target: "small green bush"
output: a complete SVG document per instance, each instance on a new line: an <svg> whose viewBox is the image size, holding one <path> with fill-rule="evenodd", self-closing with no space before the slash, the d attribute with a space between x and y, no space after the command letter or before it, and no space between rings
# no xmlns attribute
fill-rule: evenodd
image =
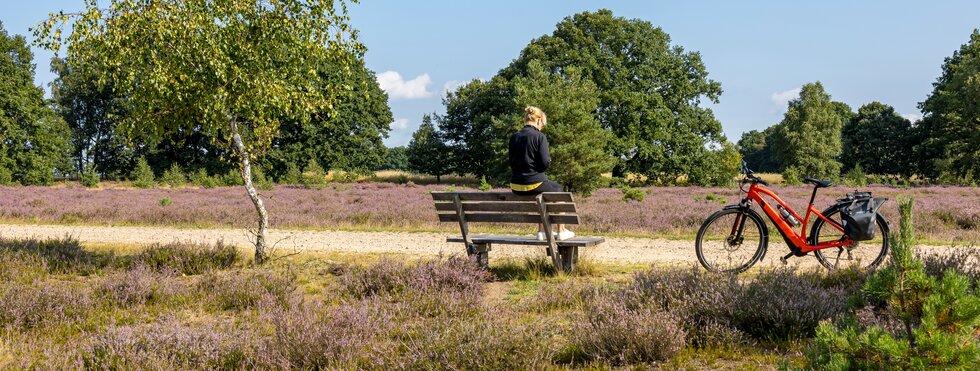
<svg viewBox="0 0 980 371"><path fill-rule="evenodd" d="M227 269L239 262L241 257L236 247L219 242L215 244L187 244L173 243L163 245L159 244L151 246L135 256L133 261L135 266L141 266L160 271L174 271L188 275L200 274L220 269Z"/></svg>
<svg viewBox="0 0 980 371"><path fill-rule="evenodd" d="M636 201L640 202L644 201L646 194L642 189L638 188L633 188L625 186L620 189L623 194L623 201L629 202L630 201Z"/></svg>
<svg viewBox="0 0 980 371"><path fill-rule="evenodd" d="M208 174L207 169L201 168L194 172L190 174L190 182L203 188L207 188L208 189L216 187L218 184L218 180Z"/></svg>
<svg viewBox="0 0 980 371"><path fill-rule="evenodd" d="M315 189L323 189L327 184L326 173L316 160L311 159L307 165L304 172L302 174L302 184L308 188Z"/></svg>
<svg viewBox="0 0 980 371"><path fill-rule="evenodd" d="M790 166L785 169L782 174L783 180L783 184L788 185L801 185L804 177L799 169L793 166Z"/></svg>
<svg viewBox="0 0 980 371"><path fill-rule="evenodd" d="M168 197L163 197L165 198L160 199L159 204L164 207L168 206L172 204L172 200Z"/></svg>
<svg viewBox="0 0 980 371"><path fill-rule="evenodd" d="M279 180L279 184L298 185L303 184L303 174L301 169L295 163L291 162L287 164L287 170Z"/></svg>
<svg viewBox="0 0 980 371"><path fill-rule="evenodd" d="M181 187L187 183L187 179L182 169L179 164L173 163L169 169L165 170L161 178L161 182L170 186L174 188Z"/></svg>
<svg viewBox="0 0 980 371"><path fill-rule="evenodd" d="M240 171L236 168L232 168L225 174L220 178L220 184L223 186L241 186L244 184L241 175Z"/></svg>
<svg viewBox="0 0 980 371"><path fill-rule="evenodd" d="M261 190L269 190L273 189L273 182L270 178L266 176L264 171L261 167L257 166L252 166L252 175L253 183L255 187Z"/></svg>
<svg viewBox="0 0 980 371"><path fill-rule="evenodd" d="M135 187L144 189L153 187L156 183L154 174L146 159L141 157L137 162L136 166L133 173L133 177L134 179L132 183Z"/></svg>
<svg viewBox="0 0 980 371"><path fill-rule="evenodd" d="M492 187L487 181L485 176L481 177L481 183L479 187L479 190L485 192L489 191L493 188Z"/></svg>
<svg viewBox="0 0 980 371"><path fill-rule="evenodd" d="M3 166L0 166L0 185L13 185L12 172L7 168Z"/></svg>
<svg viewBox="0 0 980 371"><path fill-rule="evenodd" d="M868 178L860 164L857 164L846 173L844 177L845 183L852 186L864 186L868 184Z"/></svg>
<svg viewBox="0 0 980 371"><path fill-rule="evenodd" d="M80 178L80 182L84 187L89 188L93 188L98 187L100 178L93 165L88 165L82 173Z"/></svg>

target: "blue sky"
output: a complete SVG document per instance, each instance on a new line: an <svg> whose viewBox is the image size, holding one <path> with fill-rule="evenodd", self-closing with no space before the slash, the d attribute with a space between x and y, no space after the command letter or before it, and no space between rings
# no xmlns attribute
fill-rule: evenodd
<svg viewBox="0 0 980 371"><path fill-rule="evenodd" d="M367 47L366 62L388 91L395 120L387 145L405 145L426 112L442 112L441 99L446 89L475 78L489 78L513 60L532 39L551 32L563 18L582 11L609 8L617 16L647 20L670 34L674 44L701 53L711 78L721 83L724 92L718 104L710 104L730 140L736 141L743 131L765 128L781 119L786 103L803 83L820 80L834 99L848 103L853 109L875 100L894 106L900 113L914 117L920 113L916 105L927 97L945 59L967 41L973 29L980 27L980 1L830 1L808 2L778 1L509 1L421 1L365 0L351 7L353 23ZM62 1L46 0L17 1L0 0L0 19L9 33L29 35L28 28L54 10L79 10L81 0ZM53 77L48 68L49 52L36 51L37 83L46 87Z"/></svg>

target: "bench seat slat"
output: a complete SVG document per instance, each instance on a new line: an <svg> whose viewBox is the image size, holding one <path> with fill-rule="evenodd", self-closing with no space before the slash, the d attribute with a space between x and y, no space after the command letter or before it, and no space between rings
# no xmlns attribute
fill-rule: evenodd
<svg viewBox="0 0 980 371"><path fill-rule="evenodd" d="M536 246L545 246L549 243L546 241L539 241L533 236L496 235L470 235L471 241L478 244L488 243L493 244L527 245ZM604 242L604 238L598 237L574 237L574 238L555 242L560 246L569 246L588 247L595 246ZM446 242L463 242L462 237L448 237Z"/></svg>
<svg viewBox="0 0 980 371"><path fill-rule="evenodd" d="M539 212L539 205L534 202L466 202L462 203L464 212L518 212L535 213ZM546 206L549 212L562 213L576 213L576 207L574 203L548 203ZM436 210L446 212L455 211L455 204L451 202L436 202L435 205Z"/></svg>
<svg viewBox="0 0 980 371"><path fill-rule="evenodd" d="M465 218L467 223L476 222L503 223L523 223L540 224L542 220L539 214L515 214L493 213L466 213ZM553 224L579 224L579 219L578 215L552 215L548 216ZM459 218L457 214L438 214L440 222L458 222Z"/></svg>
<svg viewBox="0 0 980 371"><path fill-rule="evenodd" d="M535 201L537 196L521 196L508 192L432 192L431 194L434 201L452 201L455 194L459 194L461 201ZM542 194L545 202L573 202L572 194L565 192L546 192Z"/></svg>

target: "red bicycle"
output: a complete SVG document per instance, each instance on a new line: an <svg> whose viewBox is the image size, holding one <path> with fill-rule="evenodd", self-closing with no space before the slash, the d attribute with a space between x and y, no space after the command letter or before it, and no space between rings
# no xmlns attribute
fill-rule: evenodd
<svg viewBox="0 0 980 371"><path fill-rule="evenodd" d="M733 273L743 272L765 257L767 251L770 231L758 212L751 207L757 203L792 251L780 259L785 265L787 259L793 256L805 256L812 251L824 268L833 269L854 265L861 268L874 269L883 261L888 251L888 222L876 211L885 198L872 199L870 193L851 194L821 212L814 207L814 200L818 189L832 186L832 182L808 178L803 182L815 185L805 216L801 217L771 190L766 188L769 184L755 175L743 162L742 173L746 175L740 182L740 190L746 195L739 204L727 206L708 217L699 229L696 239L696 252L701 265L711 271ZM863 233L854 233L855 223L850 210L857 202L872 202L873 214L867 214L868 222ZM794 227L800 227L799 233L795 231ZM748 191L743 187L750 184ZM807 236L807 226L811 231Z"/></svg>

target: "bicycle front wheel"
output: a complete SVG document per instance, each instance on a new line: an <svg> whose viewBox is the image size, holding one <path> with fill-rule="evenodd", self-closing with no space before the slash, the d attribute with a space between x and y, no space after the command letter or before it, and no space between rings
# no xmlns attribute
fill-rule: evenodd
<svg viewBox="0 0 980 371"><path fill-rule="evenodd" d="M751 210L745 211L739 208L722 209L708 217L699 229L696 239L696 247L697 257L702 266L712 272L739 273L745 271L760 259L765 250L767 242L767 235L765 231L765 223L758 214Z"/></svg>
<svg viewBox="0 0 980 371"><path fill-rule="evenodd" d="M861 269L874 269L884 261L888 253L889 245L889 228L886 219L879 213L876 220L877 229L875 239L864 241L855 241L851 245L837 248L831 248L814 251L815 256L824 267L831 270L853 267ZM815 245L824 242L841 240L844 236L843 232L825 222L823 219L817 218L811 228L809 245ZM821 213L826 217L839 224L843 224L838 206L832 206Z"/></svg>

